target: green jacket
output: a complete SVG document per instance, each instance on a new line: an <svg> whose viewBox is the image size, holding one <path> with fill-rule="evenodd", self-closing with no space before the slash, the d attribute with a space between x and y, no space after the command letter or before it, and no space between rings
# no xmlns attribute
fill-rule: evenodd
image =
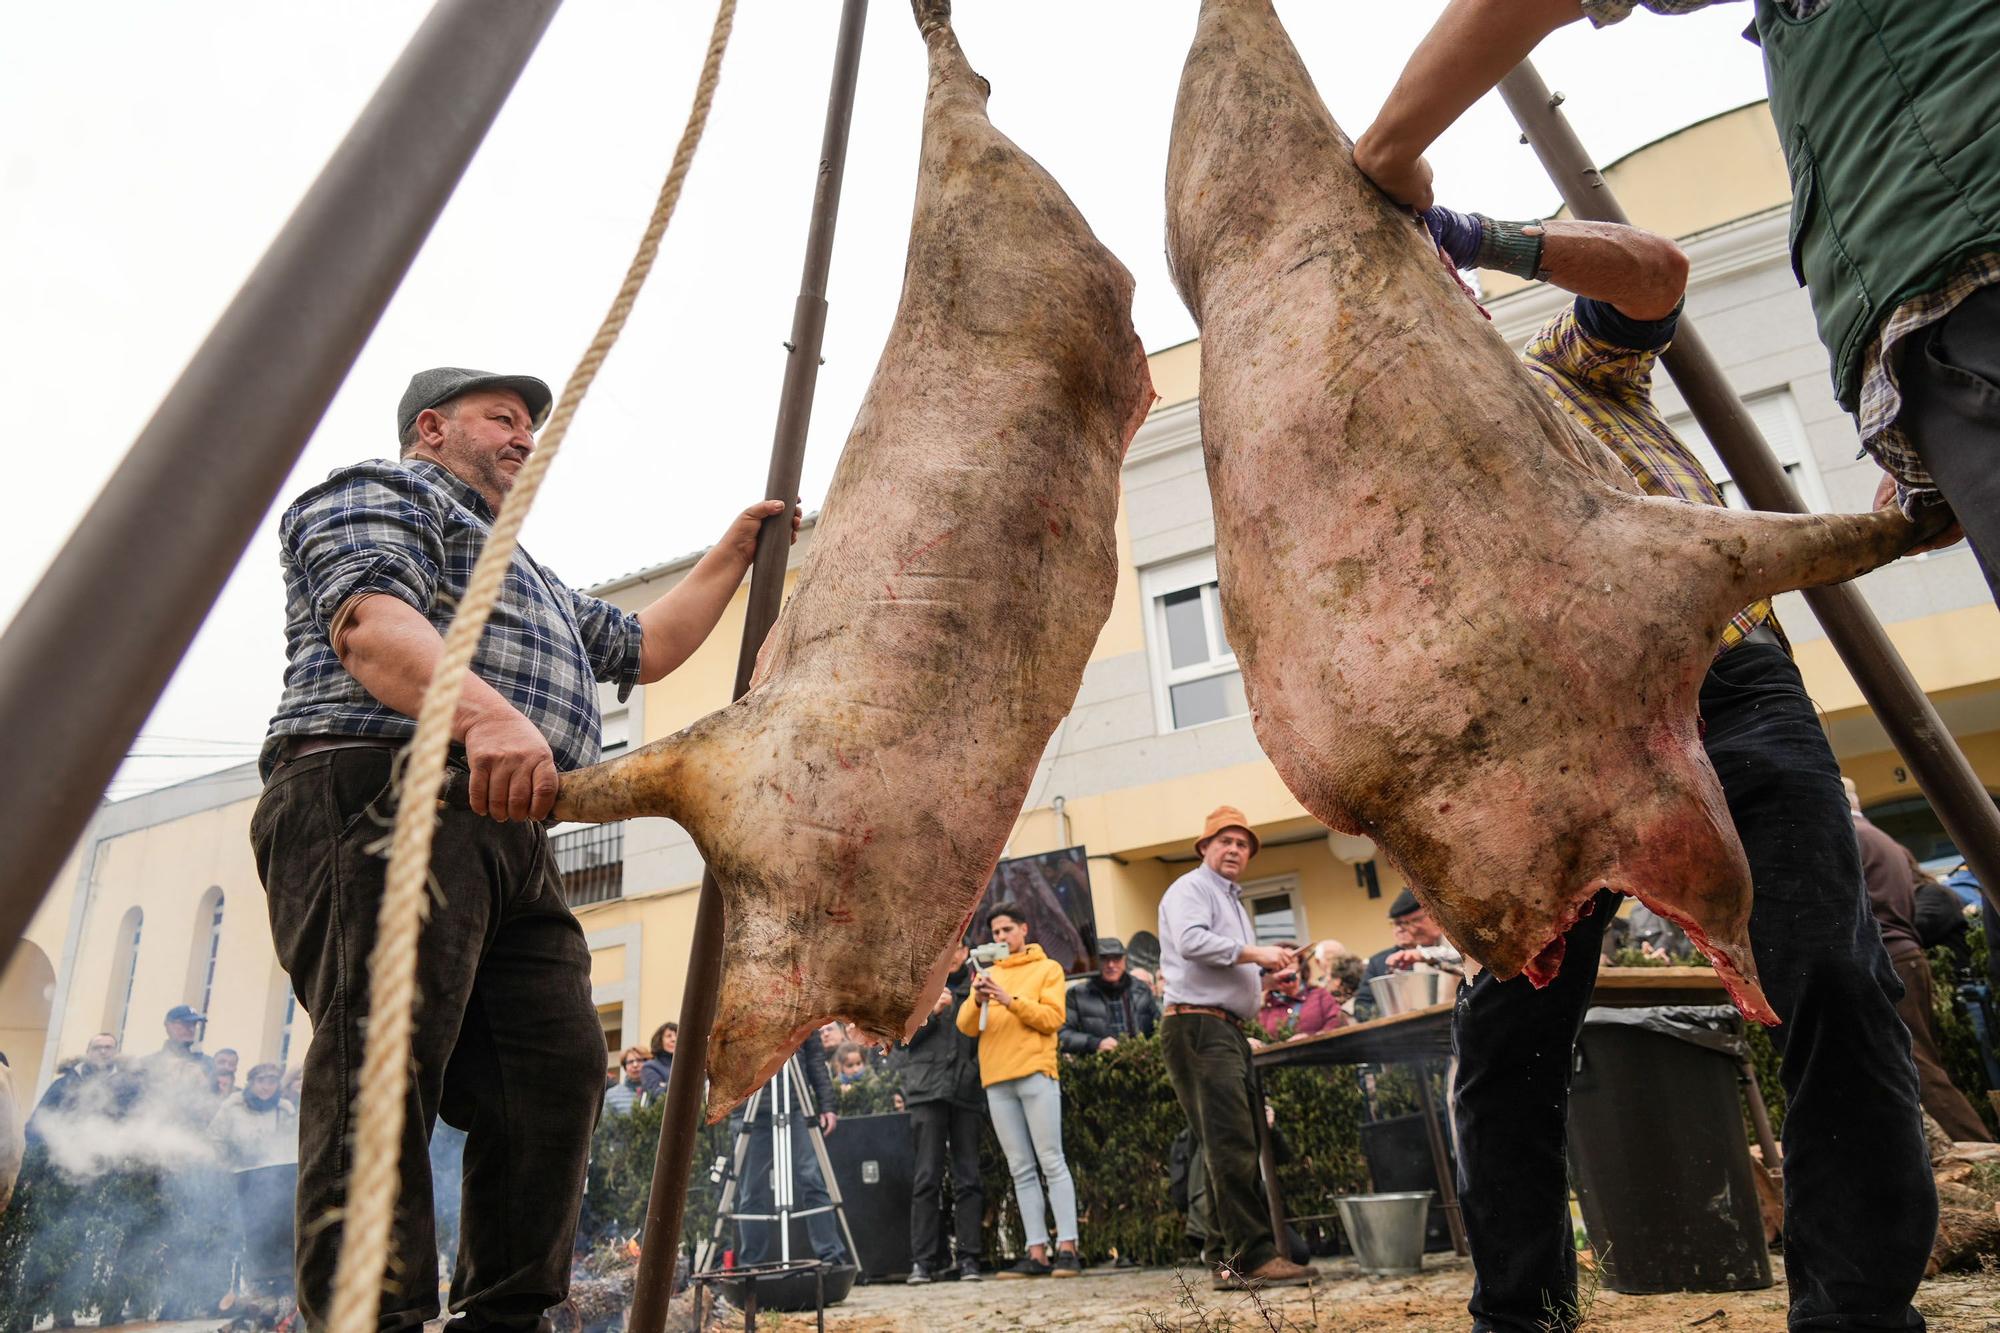
<svg viewBox="0 0 2000 1333"><path fill-rule="evenodd" d="M1809 289L1820 335L1831 356L1836 395L1850 413L1858 407L1864 359L1882 323L1906 300L1941 288L1965 259L2000 248L2000 50L2000 4L1942 0L1833 0L1810 18L1796 19L1777 0L1756 0L1756 30L1764 51L1774 120L1788 160L1793 197L1791 249L1795 274Z"/></svg>

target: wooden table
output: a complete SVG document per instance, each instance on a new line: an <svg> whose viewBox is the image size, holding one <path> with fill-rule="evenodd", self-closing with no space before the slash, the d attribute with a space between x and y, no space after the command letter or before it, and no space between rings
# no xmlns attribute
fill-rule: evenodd
<svg viewBox="0 0 2000 1333"><path fill-rule="evenodd" d="M1253 1068L1266 1069L1316 1065L1411 1063L1444 1063L1451 1058L1451 1021L1454 1003L1448 1001L1387 1017L1267 1045L1252 1054ZM1593 1007L1629 1007L1714 1005L1731 1003L1715 972L1707 967L1601 967L1591 999ZM1446 1148L1443 1125L1424 1070L1419 1070L1417 1081L1438 1191L1456 1252L1468 1253L1457 1194ZM1277 1191L1273 1153L1267 1129L1259 1123L1276 1236L1283 1238L1282 1203ZM1750 1085L1752 1110L1761 1142L1768 1141L1768 1120L1753 1078ZM1767 1160L1775 1162L1775 1147L1766 1143Z"/></svg>

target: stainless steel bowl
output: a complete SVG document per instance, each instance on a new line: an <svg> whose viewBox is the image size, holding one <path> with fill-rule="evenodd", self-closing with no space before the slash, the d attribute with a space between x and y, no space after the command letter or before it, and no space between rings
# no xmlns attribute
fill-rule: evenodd
<svg viewBox="0 0 2000 1333"><path fill-rule="evenodd" d="M1377 1004L1378 1016L1389 1017L1440 1003L1445 997L1445 988L1449 974L1433 968L1418 967L1373 978L1369 982Z"/></svg>

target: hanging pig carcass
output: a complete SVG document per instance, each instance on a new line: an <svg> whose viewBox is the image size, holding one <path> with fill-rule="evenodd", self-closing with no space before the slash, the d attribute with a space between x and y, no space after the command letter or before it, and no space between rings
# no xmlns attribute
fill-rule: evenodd
<svg viewBox="0 0 2000 1333"><path fill-rule="evenodd" d="M1168 250L1175 281L1201 329L1200 411L1224 609L1262 745L1301 804L1332 828L1374 838L1459 947L1501 976L1553 977L1565 933L1601 887L1628 892L1689 931L1746 1014L1773 1023L1746 939L1752 888L1744 855L1698 735L1697 690L1730 616L1768 593L1850 578L1903 552L1918 535L1898 513L1831 517L1752 514L1641 496L1611 455L1556 410L1454 281L1420 228L1365 180L1267 0L1205 0L1178 96L1167 181Z"/></svg>
<svg viewBox="0 0 2000 1333"><path fill-rule="evenodd" d="M987 83L972 70L950 26L947 0L915 0L930 69L914 220L899 313L841 459L795 590L766 644L749 694L665 741L563 777L555 817L592 822L661 814L685 826L723 889L726 947L709 1063L711 1115L720 1116L762 1082L802 1037L830 1017L849 1018L883 1041L905 1037L939 994L948 958L1004 846L1051 732L1069 707L1112 601L1117 572L1114 529L1122 455L1154 398L1144 353L1131 322L1133 282L1052 178L987 120Z"/></svg>

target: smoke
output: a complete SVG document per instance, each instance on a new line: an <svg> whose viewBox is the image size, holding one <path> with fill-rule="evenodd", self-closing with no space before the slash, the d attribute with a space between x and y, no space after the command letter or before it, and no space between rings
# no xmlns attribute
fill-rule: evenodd
<svg viewBox="0 0 2000 1333"><path fill-rule="evenodd" d="M33 1119L32 1130L44 1144L51 1163L76 1181L90 1180L109 1171L180 1170L223 1166L206 1130L217 1103L202 1082L191 1078L147 1079L140 1085L137 1071L117 1069L78 1081L65 1104L44 1106Z"/></svg>

